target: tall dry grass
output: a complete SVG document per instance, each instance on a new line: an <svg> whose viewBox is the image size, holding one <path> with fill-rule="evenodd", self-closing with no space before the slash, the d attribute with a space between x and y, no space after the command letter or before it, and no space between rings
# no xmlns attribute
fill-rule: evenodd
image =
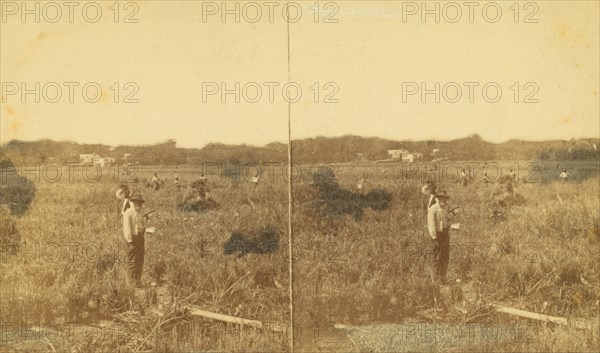
<svg viewBox="0 0 600 353"><path fill-rule="evenodd" d="M146 197L145 211L156 209L148 223L156 227L157 233L146 236L146 256L143 279L147 286L152 282L157 283L170 305L156 309L158 304L128 286L125 274L126 251L118 211L119 203L114 196L116 184L110 171L101 181L92 183L63 180L57 183L38 182L35 199L23 217L2 216L14 223L22 242L19 251L9 254L3 251L0 265L3 284L0 289L2 321L13 326L23 328L39 325L93 324L111 319L120 330L118 339L107 330L91 335L81 335L71 342L59 341L56 348L80 351L155 351L208 350L232 351L250 347L269 351L286 349L287 344L282 337L269 337L248 330L242 335L231 327L213 322L210 327L201 320L185 314L184 306L197 305L205 310L268 322L289 322L286 251L287 235L287 191L284 182L263 185L258 189L251 185L221 180L210 182L212 197L225 207L205 213L181 212L176 210L179 196L168 177L162 190L154 191L144 187L152 172L139 173L139 183L133 186ZM281 235L280 250L272 254L248 254L241 259L224 255L222 245L234 231L247 232L268 225L274 226ZM153 313L153 308L173 319L170 323Z"/></svg>
<svg viewBox="0 0 600 353"><path fill-rule="evenodd" d="M307 327L316 324L339 323L360 325L377 322L395 322L439 320L450 322L497 322L515 324L516 319L492 313L472 312L465 314L455 309L474 299L556 316L597 319L600 313L599 257L600 253L599 212L599 175L589 179L579 178L566 183L559 182L548 173L537 183L517 183L514 190L526 199L526 204L499 210L505 214L505 221L492 217L498 206L494 203L495 186L476 182L465 187L456 182L441 181L451 196L450 203L460 207L460 230L451 232L449 279L455 281L446 297L445 315L424 316L438 306L442 288L432 284L429 275L432 251L426 227L426 211L418 177L403 177L398 166L351 166L337 168L337 178L342 187L356 190L357 180L365 179L361 192L382 188L391 191L393 198L390 209L380 211L367 209L362 222L346 216L314 221L300 200L308 192L306 186L296 185L294 190L299 197L293 219L295 245L294 262L294 292L295 324ZM491 350L565 351L577 346L580 350L598 350L598 338L583 332L561 333L544 324L531 323L535 329L536 342L495 346ZM577 175L585 173L571 169L571 173Z"/></svg>
<svg viewBox="0 0 600 353"><path fill-rule="evenodd" d="M178 194L171 185L176 172L184 182L193 180L199 173L162 170L166 186L157 192L143 187L153 174L151 169L139 172L139 189L147 199L146 210L157 209L150 221L158 233L147 236L144 282L156 282L168 295L171 305L160 309L168 315L161 318L151 310L158 304L138 294L126 284L124 269L125 252L114 193L116 185L111 175L96 183L77 182L37 183L35 199L23 217L1 216L15 225L22 245L16 253L2 252L0 302L3 321L26 327L33 325L76 323L92 325L107 319L119 328L119 334L111 335L109 330L82 335L62 346L79 351L176 351L207 350L230 351L281 351L287 348L286 336L245 331L241 333L230 327L194 319L181 310L186 305L199 305L202 309L268 322L289 322L287 254L287 186L284 180L266 181L259 186L225 179L210 180L211 195L222 207L203 213L177 212ZM555 316L598 318L600 289L598 281L599 229L598 176L559 183L548 174L540 183L519 183L515 190L527 200L526 204L505 210L506 221L493 218L493 187L476 182L464 188L457 183L445 183L453 204L461 206L460 230L452 234L450 277L462 282L453 286L446 313L434 319L452 322L498 322L514 324L516 319L478 311L467 306L467 314L454 310L470 297ZM294 277L294 320L304 340L313 336L316 329L335 323L359 324L428 319L442 290L429 281L430 242L427 236L424 201L417 178L403 178L396 166L341 166L336 173L341 186L359 193L382 188L393 194L389 209L380 210L365 209L361 219L350 216L327 217L311 212L311 200L318 196L307 180L293 185ZM597 342L582 332L559 330L546 324L534 324L536 342L493 346L493 350L522 351L564 351L574 347L580 351L597 349ZM235 230L245 235L266 225L274 225L281 235L280 249L272 254L249 254L236 261L235 255L224 256L221 246ZM356 187L358 179L366 179L360 191ZM587 166L578 175L593 175Z"/></svg>

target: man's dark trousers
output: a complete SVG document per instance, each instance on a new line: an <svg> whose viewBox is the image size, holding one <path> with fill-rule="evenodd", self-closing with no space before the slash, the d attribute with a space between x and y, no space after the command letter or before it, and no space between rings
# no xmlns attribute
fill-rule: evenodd
<svg viewBox="0 0 600 353"><path fill-rule="evenodd" d="M145 243L144 236L140 234L136 235L132 236L133 243L132 241L133 246L130 246L128 250L128 272L129 278L139 283L141 280L143 267L144 263L145 247Z"/></svg>
<svg viewBox="0 0 600 353"><path fill-rule="evenodd" d="M444 231L435 233L437 238L433 241L433 277L434 281L440 281L445 282L448 268L449 260L449 229L445 229Z"/></svg>

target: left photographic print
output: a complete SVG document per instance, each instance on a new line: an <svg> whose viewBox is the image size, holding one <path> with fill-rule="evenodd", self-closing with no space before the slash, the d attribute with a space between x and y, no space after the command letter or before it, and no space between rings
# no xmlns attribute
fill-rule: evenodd
<svg viewBox="0 0 600 353"><path fill-rule="evenodd" d="M15 352L265 352L290 350L289 212L289 103L297 88L289 83L287 23L281 6L230 2L170 1L133 2L119 1L78 2L1 1L0 46L1 115L0 272L0 351Z"/></svg>

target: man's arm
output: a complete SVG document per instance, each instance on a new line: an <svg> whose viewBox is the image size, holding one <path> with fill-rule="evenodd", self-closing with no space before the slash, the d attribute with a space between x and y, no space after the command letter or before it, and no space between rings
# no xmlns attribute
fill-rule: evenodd
<svg viewBox="0 0 600 353"><path fill-rule="evenodd" d="M147 219L146 215L141 216L140 214L141 218L142 216L141 221L141 229L138 229L138 232L140 232L140 234L145 234L145 232L147 225ZM150 211L149 213L151 213Z"/></svg>
<svg viewBox="0 0 600 353"><path fill-rule="evenodd" d="M123 231L125 239L129 243L133 241L132 236L132 229L130 219L131 221L131 214L130 212L126 212L123 216Z"/></svg>
<svg viewBox="0 0 600 353"><path fill-rule="evenodd" d="M428 230L430 235L432 239L436 239L437 237L437 224L436 213L435 209L430 208L428 211Z"/></svg>

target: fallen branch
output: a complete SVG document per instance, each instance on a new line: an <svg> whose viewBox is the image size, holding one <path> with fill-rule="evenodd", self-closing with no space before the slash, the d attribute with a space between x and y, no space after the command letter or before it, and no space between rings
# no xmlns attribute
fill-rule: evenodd
<svg viewBox="0 0 600 353"><path fill-rule="evenodd" d="M594 326L598 324L584 319L578 318L572 320L568 320L567 318L552 316L530 312L522 310L502 306L494 304L490 304L491 308L492 307L498 312L520 317L546 322L550 322L564 326L569 326L571 325L576 328L584 330L586 329L590 330L594 328Z"/></svg>
<svg viewBox="0 0 600 353"><path fill-rule="evenodd" d="M262 322L256 320L252 320L226 315L206 311L200 309L196 306L185 306L188 310L189 314L215 320L242 325L246 325L254 328L261 329L265 329L273 333L281 333L286 332L286 326L282 324L278 323L268 323L264 326Z"/></svg>
<svg viewBox="0 0 600 353"><path fill-rule="evenodd" d="M226 315L205 311L198 308L194 306L187 306L188 311L192 315L199 316L215 320L249 326L262 329L263 327L262 322L256 320L252 320Z"/></svg>

